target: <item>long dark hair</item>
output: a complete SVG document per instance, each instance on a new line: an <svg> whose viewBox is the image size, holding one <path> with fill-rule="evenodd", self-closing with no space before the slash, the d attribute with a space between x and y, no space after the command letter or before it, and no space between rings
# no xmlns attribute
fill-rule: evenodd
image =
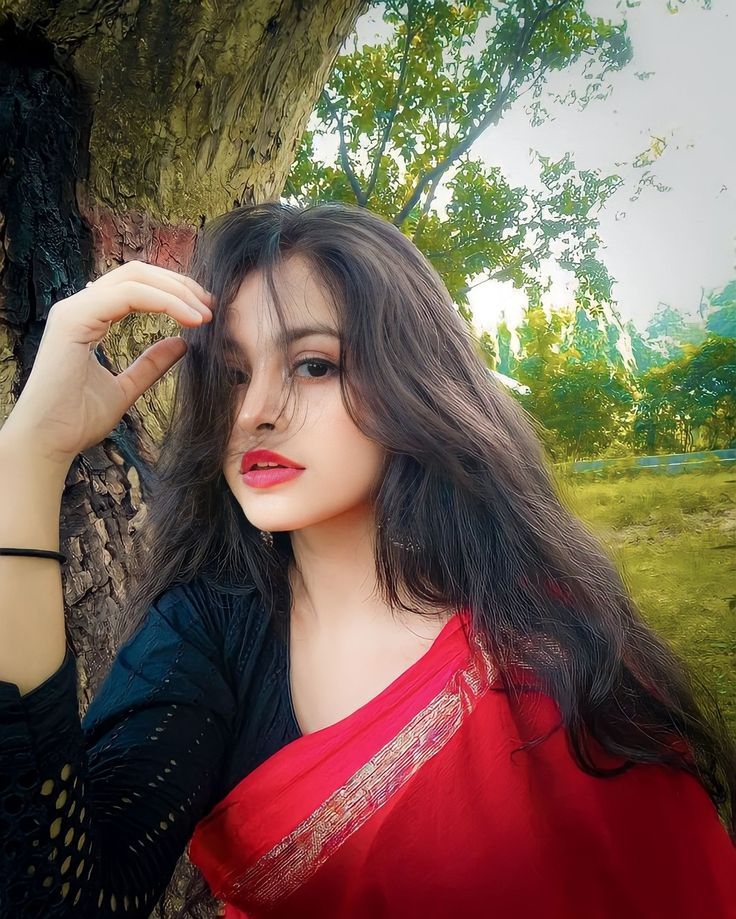
<svg viewBox="0 0 736 919"><path fill-rule="evenodd" d="M407 237L388 221L362 208L333 203L300 208L276 202L236 209L204 225L187 272L216 295L215 318L203 327L183 331L189 350L177 367L171 422L163 440L145 536L138 544L137 563L122 642L134 632L150 603L169 586L201 576L256 586L272 619L281 629L290 609L289 567L293 560L289 533L276 533L270 550L234 499L221 470L237 407L232 378L222 354L228 335L225 311L248 273L259 269L267 280L279 322L285 321L274 281L281 261L296 254L313 266L335 305L341 332L341 392L347 410L359 430L386 449L387 461L374 495L376 574L385 602L403 610L402 595L425 607L471 609L473 630L488 650L513 701L519 686L511 675L521 667L558 703L572 756L582 771L604 779L640 764L667 764L696 776L710 796L735 844L736 748L713 693L643 618L608 553L596 538L565 506L564 492L540 443L540 428L489 372L437 272ZM595 761L596 743L625 764L609 770ZM206 893L202 877L181 915L190 915ZM419 545L412 551L400 548L409 538ZM523 745L522 750L542 742L547 735Z"/></svg>

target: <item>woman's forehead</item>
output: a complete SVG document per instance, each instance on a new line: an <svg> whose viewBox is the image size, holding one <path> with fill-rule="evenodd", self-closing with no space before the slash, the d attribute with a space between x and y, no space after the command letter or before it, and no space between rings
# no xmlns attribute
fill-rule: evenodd
<svg viewBox="0 0 736 919"><path fill-rule="evenodd" d="M305 258L299 255L293 255L272 266L270 272L280 303L297 308L311 305L329 307L331 303L330 292L315 266ZM243 279L233 302L239 305L243 303L262 302L265 307L271 307L271 293L264 268L258 268L249 272Z"/></svg>
<svg viewBox="0 0 736 919"><path fill-rule="evenodd" d="M263 272L255 270L245 278L226 312L226 341L236 350L242 350L250 344L263 346L267 341L276 346L282 346L309 335L327 335L340 338L339 327L335 309L329 294L311 266L295 258L278 267L274 273L276 290L283 316L283 329Z"/></svg>
<svg viewBox="0 0 736 919"><path fill-rule="evenodd" d="M260 347L270 347L274 349L279 349L305 338L318 336L330 338L338 343L341 338L340 333L333 323L320 323L312 320L306 324L288 325L282 329L278 326L273 330L266 331L260 330L256 338L256 344ZM225 339L224 344L227 352L237 355L241 355L248 352L248 341L247 336L236 336L228 334Z"/></svg>
<svg viewBox="0 0 736 919"><path fill-rule="evenodd" d="M279 302L284 308L298 313L304 310L309 310L319 312L331 312L333 306L330 291L315 266L301 256L295 255L274 265L270 270L271 277ZM243 278L232 305L238 308L256 305L269 312L273 309L272 294L267 281L266 272L262 267L251 271Z"/></svg>

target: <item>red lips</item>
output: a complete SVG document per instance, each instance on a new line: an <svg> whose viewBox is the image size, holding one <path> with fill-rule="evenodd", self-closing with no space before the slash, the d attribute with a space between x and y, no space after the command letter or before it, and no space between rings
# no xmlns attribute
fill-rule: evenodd
<svg viewBox="0 0 736 919"><path fill-rule="evenodd" d="M266 463L270 462L275 463L286 468L303 469L303 467L291 460L272 451L261 449L246 452L242 457L240 470L241 474L248 472L258 463Z"/></svg>

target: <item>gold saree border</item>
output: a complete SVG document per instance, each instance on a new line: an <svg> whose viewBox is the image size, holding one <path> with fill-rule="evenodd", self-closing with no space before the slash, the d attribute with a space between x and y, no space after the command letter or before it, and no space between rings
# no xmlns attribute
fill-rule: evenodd
<svg viewBox="0 0 736 919"><path fill-rule="evenodd" d="M393 738L289 834L242 873L230 880L222 894L235 901L241 893L252 904L267 907L292 894L393 796L399 791L422 766L444 748L494 680L498 671L477 638L471 643L476 652L464 666L453 674L444 688Z"/></svg>

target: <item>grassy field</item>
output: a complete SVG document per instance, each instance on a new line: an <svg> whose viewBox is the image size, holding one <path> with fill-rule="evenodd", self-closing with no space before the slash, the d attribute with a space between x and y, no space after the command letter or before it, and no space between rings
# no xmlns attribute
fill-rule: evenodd
<svg viewBox="0 0 736 919"><path fill-rule="evenodd" d="M567 504L601 540L618 566L623 579L649 624L684 657L713 689L734 735L736 737L736 610L729 610L729 598L736 596L736 468L710 473L693 472L676 475L641 473L635 477L593 481L582 475L572 476L562 483Z"/></svg>

